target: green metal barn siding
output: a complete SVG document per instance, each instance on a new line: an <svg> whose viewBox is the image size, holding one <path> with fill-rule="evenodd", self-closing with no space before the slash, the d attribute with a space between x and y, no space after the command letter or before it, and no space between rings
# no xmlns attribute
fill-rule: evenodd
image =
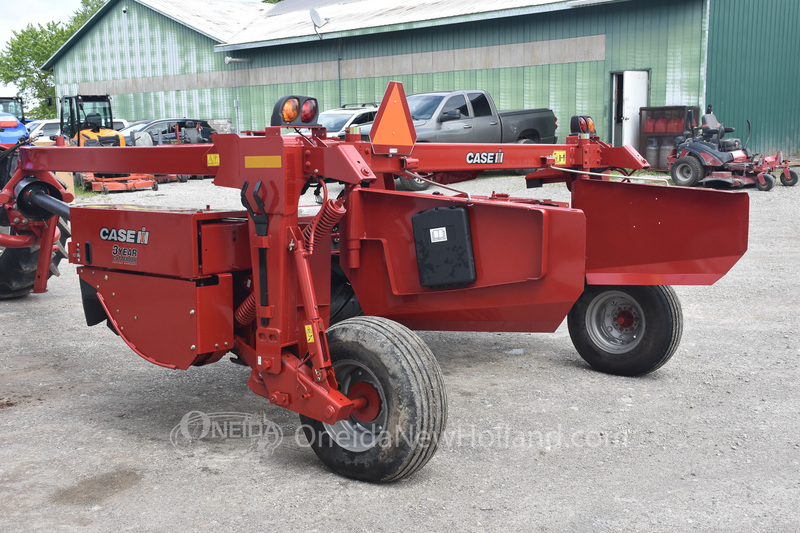
<svg viewBox="0 0 800 533"><path fill-rule="evenodd" d="M796 154L800 148L800 134L797 127L797 119L800 114L800 100L797 88L800 77L800 2L792 0L710 0L710 30L706 102L713 105L716 117L727 126L736 127L735 135L744 141L747 136L747 119L752 122L752 136L748 146L757 152L771 154L781 149L785 154Z"/></svg>
<svg viewBox="0 0 800 533"><path fill-rule="evenodd" d="M702 74L705 12L703 0L651 0L623 2L600 7L591 7L524 17L467 23L348 39L341 48L344 60L412 52L418 54L451 49L475 49L477 54L486 47L591 36L605 36L605 60L468 71L457 71L396 77L404 82L407 94L432 90L480 88L490 91L501 110L528 107L551 107L560 119L559 135L565 135L569 116L578 113L588 113L595 117L599 131L610 134L611 98L611 73L627 70L650 70L650 105L700 105L703 95ZM342 85L342 102L373 102L382 95L388 78L360 78L344 81ZM327 107L337 107L338 101L324 101Z"/></svg>
<svg viewBox="0 0 800 533"><path fill-rule="evenodd" d="M338 107L340 103L379 102L389 80L403 81L407 94L435 90L488 89L501 109L551 107L560 119L559 135L563 140L571 114L593 114L600 132L610 132L612 72L641 69L650 70L650 105L699 104L702 100L702 57L704 0L632 0L599 7L588 7L534 15L478 21L338 39L326 39L229 53L238 58L250 58L253 62L224 65L225 54L213 52L214 41L135 2L129 2L127 19L119 9L112 9L60 59L55 69L58 94L75 93L82 87L96 87L113 95L116 116L131 119L197 115L206 118L229 118L242 129L264 128L275 100L288 92L318 96L323 109ZM550 43L556 48L581 43L586 49L553 50L554 62L546 64L524 64L517 51L528 43ZM415 61L430 55L439 58L435 65L401 74L375 74L388 60ZM455 69L445 60L450 52L483 60L501 52L498 66L487 64L480 68ZM337 70L352 73L338 81ZM239 101L238 118L233 103Z"/></svg>
<svg viewBox="0 0 800 533"><path fill-rule="evenodd" d="M80 84L85 82L123 80L129 92L121 94L112 93L115 116L128 119L153 118L172 116L207 115L210 105L212 111L225 118L231 113L226 109L219 109L220 104L227 108L227 99L207 91L181 90L150 92L145 79L219 70L224 68L224 57L214 52L213 47L217 42L185 26L166 18L135 2L129 2L126 15L119 9L109 10L64 56L54 68L57 95L80 93Z"/></svg>

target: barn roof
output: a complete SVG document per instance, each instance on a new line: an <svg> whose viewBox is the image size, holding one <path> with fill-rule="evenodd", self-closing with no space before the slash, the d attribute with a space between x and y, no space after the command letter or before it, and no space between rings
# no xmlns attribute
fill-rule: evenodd
<svg viewBox="0 0 800 533"><path fill-rule="evenodd" d="M322 39L361 35L532 14L570 9L625 0L491 0L405 0L401 3L396 0L286 0L273 4L243 0L110 0L87 21L43 66L43 70L52 70L56 62L109 11L119 6L121 2L136 2L215 41L217 52L257 48ZM312 20L312 9L323 24L317 27Z"/></svg>
<svg viewBox="0 0 800 533"><path fill-rule="evenodd" d="M344 37L435 26L571 9L590 5L614 2L620 0L493 0L489 2L484 0L391 0L283 0L272 9L261 14L224 43L217 45L217 49L227 51L294 43L317 39ZM324 24L316 28L310 14L313 8Z"/></svg>

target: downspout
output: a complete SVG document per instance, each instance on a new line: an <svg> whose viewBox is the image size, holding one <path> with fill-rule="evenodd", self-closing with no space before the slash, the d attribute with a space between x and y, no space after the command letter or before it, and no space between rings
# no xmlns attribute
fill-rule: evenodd
<svg viewBox="0 0 800 533"><path fill-rule="evenodd" d="M704 35L702 40L703 44L702 59L703 63L701 67L701 80L702 88L700 98L700 114L704 113L706 108L707 88L708 64L709 38L710 30L710 8L711 0L705 0L705 13L702 31Z"/></svg>
<svg viewBox="0 0 800 533"><path fill-rule="evenodd" d="M239 114L239 103L238 98L235 98L233 102L235 113L235 132L236 134L240 134L241 130L240 131Z"/></svg>
<svg viewBox="0 0 800 533"><path fill-rule="evenodd" d="M337 38L337 73L338 89L338 93L339 107L341 108L343 104L342 101L342 88L341 65L342 58L341 51L341 38Z"/></svg>

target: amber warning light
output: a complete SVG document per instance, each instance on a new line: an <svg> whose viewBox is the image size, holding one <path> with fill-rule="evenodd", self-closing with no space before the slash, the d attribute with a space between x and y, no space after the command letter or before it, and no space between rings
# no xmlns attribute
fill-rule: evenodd
<svg viewBox="0 0 800 533"><path fill-rule="evenodd" d="M379 109L373 126L369 133L374 153L378 154L401 155L407 155L411 153L416 139L416 134L402 84L398 82L390 82Z"/></svg>
<svg viewBox="0 0 800 533"><path fill-rule="evenodd" d="M317 122L318 114L318 103L315 98L299 96L284 96L278 100L273 109L271 120L271 126L292 127L301 127L305 128L314 126L318 126Z"/></svg>

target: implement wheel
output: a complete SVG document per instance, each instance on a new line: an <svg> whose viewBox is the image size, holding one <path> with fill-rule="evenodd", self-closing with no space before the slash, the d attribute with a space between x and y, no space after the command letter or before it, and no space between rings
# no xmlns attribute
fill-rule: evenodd
<svg viewBox="0 0 800 533"><path fill-rule="evenodd" d="M688 155L678 159L673 165L671 169L671 176L675 185L689 187L695 186L704 176L704 170L699 160L693 156Z"/></svg>
<svg viewBox="0 0 800 533"><path fill-rule="evenodd" d="M429 348L412 332L403 326L387 319L376 317L354 317L328 328L326 336L339 389L350 398L367 404L359 406L348 419L328 424L300 415L306 439L318 457L335 472L351 478L373 482L391 482L407 477L425 465L434 454L445 427L447 407L443 378L439 365Z"/></svg>
<svg viewBox="0 0 800 533"><path fill-rule="evenodd" d="M627 376L643 375L661 367L671 358L678 346L682 332L683 319L679 301L673 289L667 286L588 286L568 314L568 329L574 345L581 356L594 368L605 373Z"/></svg>
<svg viewBox="0 0 800 533"><path fill-rule="evenodd" d="M765 184L761 185L760 181L756 180L755 185L758 190L763 191L770 191L774 186L776 181L773 175L764 173L763 175L765 180Z"/></svg>
<svg viewBox="0 0 800 533"><path fill-rule="evenodd" d="M788 180L782 172L780 179L781 183L785 186L793 186L797 184L798 180L798 173L794 170L790 169L788 170L789 176Z"/></svg>

